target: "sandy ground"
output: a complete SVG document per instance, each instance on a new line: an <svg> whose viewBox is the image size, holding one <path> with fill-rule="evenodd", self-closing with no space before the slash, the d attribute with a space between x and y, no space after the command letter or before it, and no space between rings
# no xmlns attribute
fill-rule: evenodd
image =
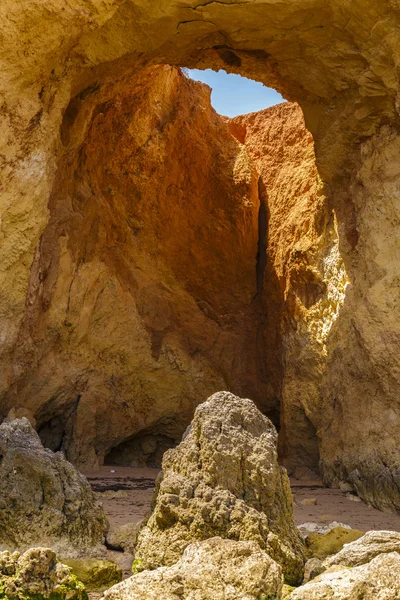
<svg viewBox="0 0 400 600"><path fill-rule="evenodd" d="M350 499L341 490L324 488L321 483L292 480L292 487L295 503L295 517L297 525L305 523L319 523L323 526L335 521L343 523L363 531L384 529L389 530L400 531L400 515L378 511L363 502ZM137 469L125 467L113 467L107 466L98 471L86 474L95 492L99 494L112 529L128 522L139 521L149 511L158 469ZM302 505L303 500L313 500L317 503L310 505Z"/></svg>

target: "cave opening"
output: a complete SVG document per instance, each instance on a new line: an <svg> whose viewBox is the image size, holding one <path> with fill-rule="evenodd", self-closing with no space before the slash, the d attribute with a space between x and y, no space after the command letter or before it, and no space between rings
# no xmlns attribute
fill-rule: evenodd
<svg viewBox="0 0 400 600"><path fill-rule="evenodd" d="M241 74L228 73L223 69L216 71L209 69L204 70L196 69L183 69L186 75L195 81L199 81L211 87L211 104L219 115L231 118L254 112L258 112L275 105L284 102L284 98L274 88L268 88L260 82L240 75Z"/></svg>

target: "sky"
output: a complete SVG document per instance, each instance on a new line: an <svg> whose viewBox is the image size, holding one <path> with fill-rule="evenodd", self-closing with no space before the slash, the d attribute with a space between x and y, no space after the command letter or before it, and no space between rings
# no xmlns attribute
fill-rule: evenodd
<svg viewBox="0 0 400 600"><path fill-rule="evenodd" d="M230 117L257 111L261 110L284 101L281 95L273 89L267 88L262 84L238 75L232 74L228 74L223 70L216 72L210 69L204 70L195 70L189 70L188 74L191 78L208 84L212 89L211 102L214 108L219 114Z"/></svg>

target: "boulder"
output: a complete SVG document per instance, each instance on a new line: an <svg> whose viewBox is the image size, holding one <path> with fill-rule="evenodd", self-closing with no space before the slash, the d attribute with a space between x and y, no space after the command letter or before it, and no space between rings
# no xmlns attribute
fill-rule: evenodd
<svg viewBox="0 0 400 600"><path fill-rule="evenodd" d="M88 591L102 592L113 585L121 581L122 577L122 569L112 561L106 560L86 558L79 558L75 559L62 559L62 562L68 566L72 572L85 586Z"/></svg>
<svg viewBox="0 0 400 600"><path fill-rule="evenodd" d="M280 566L274 561L254 542L239 542L216 537L202 542L196 542L188 546L179 561L169 567L161 567L152 571L145 571L134 576L113 587L104 593L103 600L154 600L176 598L180 600L192 599L201 600L235 600L239 599L254 600L278 600L281 596L283 578Z"/></svg>
<svg viewBox="0 0 400 600"><path fill-rule="evenodd" d="M311 582L293 591L289 597L292 600L398 600L400 596L400 553L393 552L388 554L381 554L373 559L370 563L349 569L334 567L332 572L326 572L319 576Z"/></svg>
<svg viewBox="0 0 400 600"><path fill-rule="evenodd" d="M0 553L0 597L18 600L87 600L87 594L84 586L71 572L70 568L57 561L56 554L49 548L32 548L22 555L17 552L11 553L7 551Z"/></svg>
<svg viewBox="0 0 400 600"><path fill-rule="evenodd" d="M323 564L326 570L334 566L354 567L368 563L374 558L380 554L396 552L400 554L400 533L392 531L386 531L370 531L355 541L345 545L341 551L325 560Z"/></svg>
<svg viewBox="0 0 400 600"><path fill-rule="evenodd" d="M113 549L125 551L133 554L139 531L142 525L142 520L137 522L130 522L126 523L121 526L111 530L107 535L107 545Z"/></svg>
<svg viewBox="0 0 400 600"><path fill-rule="evenodd" d="M361 531L346 528L339 526L323 534L315 533L308 535L305 541L307 554L311 557L315 557L322 560L329 556L337 553L342 550L343 546L358 539L365 534Z"/></svg>
<svg viewBox="0 0 400 600"><path fill-rule="evenodd" d="M325 571L322 561L318 558L315 557L308 560L305 565L303 583L307 583L311 580Z"/></svg>
<svg viewBox="0 0 400 600"><path fill-rule="evenodd" d="M271 421L260 413L251 400L239 398L228 392L218 392L197 408L192 423L179 446L166 452L163 461L163 475L158 484L153 513L139 534L136 550L136 563L144 570L175 563L190 543L218 536L235 540L253 540L282 566L287 582L292 584L301 583L303 575L303 544L293 520L293 505L289 482L285 469L277 464L277 433Z"/></svg>
<svg viewBox="0 0 400 600"><path fill-rule="evenodd" d="M0 550L22 550L39 545L54 548L60 555L67 556L95 553L103 550L102 545L108 525L102 506L96 499L87 480L67 461L61 452L54 453L43 447L39 437L28 420L24 418L1 423L0 429Z"/></svg>

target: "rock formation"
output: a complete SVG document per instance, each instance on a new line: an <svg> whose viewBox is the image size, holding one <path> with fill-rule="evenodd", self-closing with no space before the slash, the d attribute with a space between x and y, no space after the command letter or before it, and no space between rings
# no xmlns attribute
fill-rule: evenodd
<svg viewBox="0 0 400 600"><path fill-rule="evenodd" d="M280 452L283 462L296 474L307 468L315 472L319 470L319 441L317 435L323 421L321 384L327 369L329 335L343 304L348 278L339 249L336 219L329 196L317 170L313 137L306 129L302 112L297 104L285 103L260 112L235 118L230 123L231 132L245 144L260 174L265 203L267 230L266 263L262 294L266 313L264 327L267 377L280 403Z"/></svg>
<svg viewBox="0 0 400 600"><path fill-rule="evenodd" d="M305 570L304 583L312 580L322 573L347 568L358 567L371 562L374 558L387 554L396 554L400 556L400 533L392 531L369 531L357 539L344 544L342 548L336 549L331 547L331 555L327 556L322 553L314 552L315 558L308 560L305 566ZM324 561L319 559L324 557ZM354 530L348 530L349 533Z"/></svg>
<svg viewBox="0 0 400 600"><path fill-rule="evenodd" d="M102 507L96 500L88 482L71 464L66 461L62 453L54 453L43 447L37 434L27 419L23 418L0 424L0 548L6 550L22 550L33 546L42 545L52 548L64 556L100 552L108 525ZM45 556L53 557L54 552Z"/></svg>
<svg viewBox="0 0 400 600"><path fill-rule="evenodd" d="M365 600L376 600L380 598L387 600L397 600L400 594L400 553L393 552L388 554L381 554L365 565L348 569L341 569L324 573L305 585L292 592L289 597L290 600L323 600L327 598L334 600L357 600L361 598Z"/></svg>
<svg viewBox="0 0 400 600"><path fill-rule="evenodd" d="M217 536L230 539L254 541L282 566L285 578L290 583L300 583L303 575L303 553L302 542L294 524L292 499L286 471L277 463L277 433L271 422L259 412L252 401L241 399L227 392L221 392L214 395L196 409L194 420L178 448L167 451L163 459L163 475L156 495L154 512L139 534L134 559L141 569L152 569L176 562L190 542Z"/></svg>
<svg viewBox="0 0 400 600"><path fill-rule="evenodd" d="M244 390L263 403L263 348L258 316L261 301L257 298L256 261L258 246L258 177L247 156L246 149L230 135L225 122L210 108L209 89L186 78L177 68L156 65L115 84L90 89L73 100L64 117L63 141L68 151L59 168L50 203L50 220L42 235L31 271L26 315L21 324L18 344L14 357L21 367L4 403L25 405L34 413L41 438L50 449L63 449L69 459L81 467L96 467L105 461L136 466L160 464L163 451L178 442L200 399L225 386L241 394Z"/></svg>
<svg viewBox="0 0 400 600"><path fill-rule="evenodd" d="M322 560L331 555L336 554L340 551L346 543L346 546L352 542L364 536L364 532L356 529L345 528L341 526L337 526L322 534L316 533L311 533L305 538L306 554L310 557L315 557Z"/></svg>
<svg viewBox="0 0 400 600"><path fill-rule="evenodd" d="M370 531L357 540L347 544L337 553L325 560L323 564L326 569L337 566L344 567L353 567L362 565L367 563L380 554L389 553L396 553L400 554L400 533L391 531Z"/></svg>
<svg viewBox="0 0 400 600"><path fill-rule="evenodd" d="M83 583L88 592L102 592L121 581L122 577L122 569L118 565L111 561L102 559L90 558L72 558L66 559L62 558L61 562L69 567L78 580Z"/></svg>
<svg viewBox="0 0 400 600"><path fill-rule="evenodd" d="M276 600L280 598L283 580L281 569L255 542L226 540L217 537L205 541L192 543L188 546L180 560L170 567L162 567L152 571L145 571L132 577L113 587L104 594L104 600L155 600L159 598L196 598L196 600L235 600L242 597L251 600L269 599Z"/></svg>
<svg viewBox="0 0 400 600"><path fill-rule="evenodd" d="M17 552L11 554L7 551L0 553L0 594L2 598L54 600L87 600L88 597L84 586L71 572L70 568L57 561L56 554L49 548L32 548L21 555Z"/></svg>
<svg viewBox="0 0 400 600"><path fill-rule="evenodd" d="M400 306L398 301L400 104L398 79L400 10L398 0L302 0L278 3L270 0L155 2L148 0L25 0L3 0L0 9L0 132L1 199L0 296L1 361L0 394L3 417L12 409L30 409L47 444L68 449L68 455L79 464L98 465L109 451L137 434L166 436L173 444L193 411L193 401L227 383L234 392L246 373L246 395L267 397L278 386L268 387L262 369L261 337L247 311L256 290L243 282L249 269L254 272L254 242L233 228L228 239L235 256L224 256L223 265L231 265L228 276L213 256L211 279L222 277L218 290L237 278L238 295L232 306L225 291L215 304L223 307L220 314L201 296L177 283L178 275L159 263L149 250L166 249L161 224L158 236L148 229L145 210L135 217L120 198L130 196L144 164L139 161L125 182L125 194L119 194L117 181L129 159L127 137L106 135L109 121L130 102L121 91L125 81L156 64L223 69L260 80L302 106L307 127L313 136L318 170L337 218L339 247L349 283L342 308L325 341L326 354L320 363L320 344L313 344L302 320L298 338L289 329L282 384L284 456L288 465L295 454L314 469L318 456L326 483L350 482L361 496L381 508L400 509L399 453L400 419L399 396ZM217 211L207 225L216 230L203 240L201 222L194 219L195 240L182 234L181 277L185 279L189 266L192 284L203 291L205 280L195 281L196 265L187 250L225 233L226 215L218 219L222 192L208 198ZM145 114L136 146L148 160L154 141L150 131L167 129L173 106L162 94L156 128ZM322 281L306 269L309 251L300 247L298 270L293 285L307 301L313 301ZM179 205L193 190L168 178L174 226L181 223ZM149 233L146 263L135 256L136 278L125 240ZM200 153L196 174L207 186L211 165ZM149 214L157 205L157 188L143 195ZM298 340L304 355L298 374L291 367ZM186 295L183 304L171 301L171 289ZM148 188L155 184L161 172L147 172ZM297 423L305 435L290 437L291 423ZM99 143L99 161L94 150L79 140ZM232 147L232 165L241 154L239 146ZM240 199L251 197L248 178ZM101 173L95 186L92 168ZM228 323L214 324L228 313ZM232 181L222 189L232 194ZM278 359L270 369L279 374ZM249 207L248 220L258 217ZM105 325L114 320L113 333ZM160 386L154 398L149 390Z"/></svg>

